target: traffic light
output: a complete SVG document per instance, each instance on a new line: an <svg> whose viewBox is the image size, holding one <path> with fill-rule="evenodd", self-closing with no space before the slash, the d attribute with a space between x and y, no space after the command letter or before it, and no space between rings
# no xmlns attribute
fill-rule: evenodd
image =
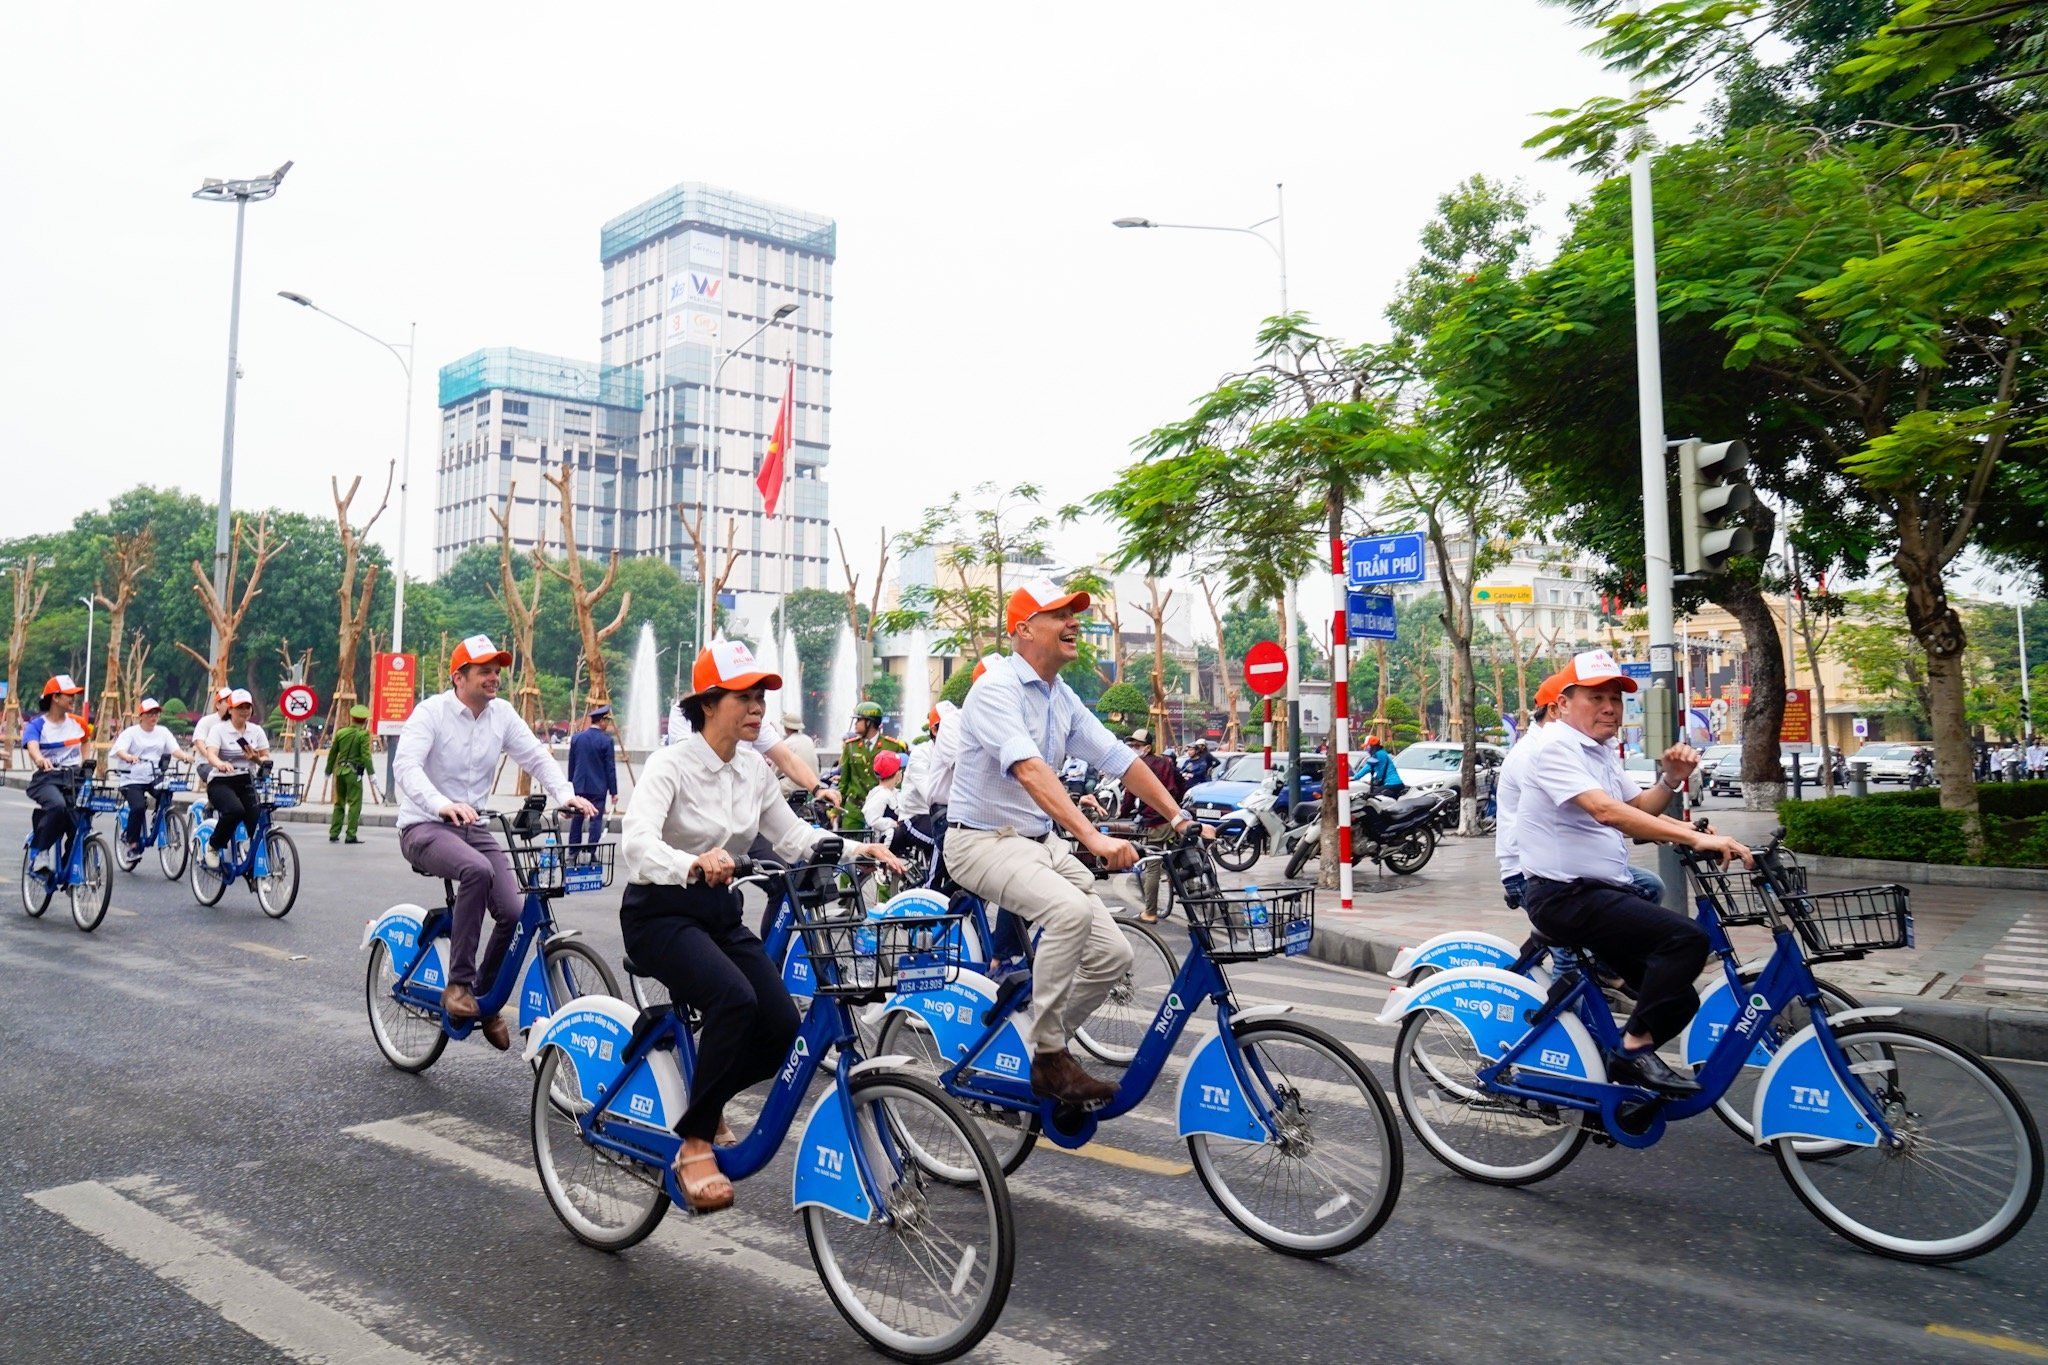
<svg viewBox="0 0 2048 1365"><path fill-rule="evenodd" d="M1754 493L1743 473L1748 464L1748 447L1741 439L1707 445L1695 438L1679 442L1682 539L1685 570L1690 574L1721 572L1730 559L1749 553L1754 545L1752 533L1741 523L1742 514L1755 503Z"/></svg>

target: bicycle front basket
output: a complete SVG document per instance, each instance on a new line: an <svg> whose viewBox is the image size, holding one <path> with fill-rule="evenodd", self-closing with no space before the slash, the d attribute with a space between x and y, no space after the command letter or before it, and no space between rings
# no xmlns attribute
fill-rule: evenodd
<svg viewBox="0 0 2048 1365"><path fill-rule="evenodd" d="M875 919L842 915L811 915L795 923L815 973L815 989L820 993L856 999L880 999L897 992L914 993L938 990L957 979L960 968L959 948L964 912Z"/></svg>
<svg viewBox="0 0 2048 1365"><path fill-rule="evenodd" d="M578 844L559 846L563 863L561 888L566 894L602 890L613 883L616 843L607 842L595 844Z"/></svg>
<svg viewBox="0 0 2048 1365"><path fill-rule="evenodd" d="M120 809L125 803L116 790L104 783L92 782L82 789L80 804L93 812L104 813L111 813Z"/></svg>
<svg viewBox="0 0 2048 1365"><path fill-rule="evenodd" d="M1695 866L1691 874L1699 894L1708 898L1723 926L1757 925L1768 922L1771 903L1776 897L1761 877L1735 862L1724 868L1717 865ZM1782 852L1779 856L1782 876L1791 891L1804 892L1807 888L1807 870Z"/></svg>
<svg viewBox="0 0 2048 1365"><path fill-rule="evenodd" d="M1313 936L1315 916L1313 883L1286 883L1264 888L1253 887L1184 898L1181 902L1192 924L1205 938L1211 958L1221 962L1256 960L1284 953L1291 956L1305 952Z"/></svg>
<svg viewBox="0 0 2048 1365"><path fill-rule="evenodd" d="M1896 884L1790 896L1785 899L1786 909L1812 961L1854 959L1869 951L1911 947L1915 943L1908 888Z"/></svg>

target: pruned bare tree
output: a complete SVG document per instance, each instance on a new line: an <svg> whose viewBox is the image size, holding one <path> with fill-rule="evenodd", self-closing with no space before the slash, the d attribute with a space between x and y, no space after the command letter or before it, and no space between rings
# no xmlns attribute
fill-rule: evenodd
<svg viewBox="0 0 2048 1365"><path fill-rule="evenodd" d="M253 533L246 519L238 516L231 539L224 595L216 593L206 568L196 559L191 564L197 594L220 643L217 656L211 659L182 642L176 646L208 671L207 695L226 685L234 642L248 610L261 591L260 584L266 566L290 543L288 539L273 540L270 519L266 513L257 520ZM236 584L245 547L250 563L249 574L237 597Z"/></svg>
<svg viewBox="0 0 2048 1365"><path fill-rule="evenodd" d="M1153 656L1151 670L1152 701L1151 705L1155 744L1161 752L1175 740L1170 736L1164 673L1165 645L1164 620L1174 595L1171 588L1161 597L1159 580L1148 575L1144 580L1150 598L1145 613L1153 627Z"/></svg>
<svg viewBox="0 0 2048 1365"><path fill-rule="evenodd" d="M138 704L147 694L154 680L154 672L147 670L152 648L139 632L129 643L126 655L120 665L122 695L128 698L131 709Z"/></svg>
<svg viewBox="0 0 2048 1365"><path fill-rule="evenodd" d="M842 538L835 527L834 532L846 585L844 590L849 628L857 643L871 647L880 619L879 607L887 565L890 559L888 534L885 527L879 530L880 546L877 566L868 595L866 620L862 620L860 599L861 579L853 570Z"/></svg>
<svg viewBox="0 0 2048 1365"><path fill-rule="evenodd" d="M616 577L619 560L617 550L611 552L603 575L596 588L587 588L574 530L573 466L565 461L559 473L541 476L560 494L563 556L560 565L545 556L537 546L534 552L536 567L551 573L569 589L571 606L581 635L588 673L585 711L610 702L602 643L621 627L631 606L631 591L623 592L616 615L606 626L596 627L593 610L609 594Z"/></svg>
<svg viewBox="0 0 2048 1365"><path fill-rule="evenodd" d="M370 532L388 506L395 470L395 462L387 465L387 483L378 507L359 528L351 523L349 512L362 483L357 475L344 495L336 478L329 478L343 552L342 572L337 591L339 611L336 663L336 681L327 732L331 735L344 724L358 698L355 689L358 647L365 630L381 566L373 562L361 566L361 552ZM360 588L357 578L361 567Z"/></svg>
<svg viewBox="0 0 2048 1365"><path fill-rule="evenodd" d="M506 615L515 659L514 705L530 730L540 720L540 699L537 670L534 664L534 633L545 577L536 571L524 589L519 583L514 568L511 520L517 481L508 484L504 507L489 510L500 531L500 586L492 593ZM441 658L448 658L447 633L443 632ZM544 531L536 553L544 549L545 510L539 518Z"/></svg>
<svg viewBox="0 0 2048 1365"><path fill-rule="evenodd" d="M678 502L676 506L678 517L691 542L700 593L706 590L704 584L710 584L714 623L717 597L723 593L738 558L736 519L728 517L725 530L725 552L723 561L714 577L709 571L708 557L710 549L702 538L706 512L700 503L693 511L688 504Z"/></svg>
<svg viewBox="0 0 2048 1365"><path fill-rule="evenodd" d="M1217 638L1217 672L1226 708L1226 722L1222 745L1227 750L1239 747L1241 736L1240 708L1241 696L1236 676L1224 657L1223 648L1224 633L1220 610L1209 577L1200 574L1197 579L1205 600Z"/></svg>
<svg viewBox="0 0 2048 1365"><path fill-rule="evenodd" d="M15 741L19 733L21 720L19 676L21 659L25 651L27 629L40 613L50 584L38 581L39 572L46 564L31 552L9 567L12 591L11 618L7 662L7 693L4 710L0 714L0 759L11 769Z"/></svg>
<svg viewBox="0 0 2048 1365"><path fill-rule="evenodd" d="M103 691L96 712L101 746L111 739L110 727L118 720L125 719L140 695L129 690L124 696L122 667L126 615L141 577L154 565L154 529L145 527L132 535L118 536L112 541L109 563L114 585L111 597L95 582L94 601L108 613L107 652Z"/></svg>

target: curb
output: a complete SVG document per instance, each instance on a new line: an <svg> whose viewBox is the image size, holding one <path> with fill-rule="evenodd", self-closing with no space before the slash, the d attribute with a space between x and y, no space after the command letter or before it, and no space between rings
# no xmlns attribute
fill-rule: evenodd
<svg viewBox="0 0 2048 1365"><path fill-rule="evenodd" d="M2048 891L2048 870L1918 863L1903 861L1836 857L1801 853L1799 857L1811 871L1823 876L1891 883L1958 886L2020 890Z"/></svg>
<svg viewBox="0 0 2048 1365"><path fill-rule="evenodd" d="M1962 1002L1926 1000L1914 997L1867 994L1861 996L1863 1004L1901 1007L1899 1021L1986 1056L2048 1062L2048 1011ZM1348 926L1335 926L1320 920L1306 955L1326 963L1384 975L1406 942Z"/></svg>

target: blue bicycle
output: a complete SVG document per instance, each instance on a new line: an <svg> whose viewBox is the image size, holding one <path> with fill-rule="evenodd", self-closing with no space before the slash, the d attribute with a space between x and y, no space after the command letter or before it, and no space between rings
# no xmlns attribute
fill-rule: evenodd
<svg viewBox="0 0 2048 1365"><path fill-rule="evenodd" d="M1014 1266L1014 1232L1006 1184L986 1140L934 1084L899 1067L908 1058L863 1058L851 1010L890 995L943 989L957 974L958 915L868 916L853 868L810 868L757 873L743 860L736 880L771 883L793 914L816 977L811 1007L750 1131L735 1146L717 1149L718 1168L735 1184L764 1170L795 1126L812 1081L835 1051L828 1087L809 1108L798 1147L793 1196L821 1282L841 1315L869 1344L900 1360L945 1361L969 1350L992 1329L1007 1298ZM596 996L575 1000L535 1027L525 1053L538 1067L530 1113L534 1154L544 1191L557 1216L581 1242L611 1252L631 1247L652 1232L673 1202L688 1207L671 1166L682 1144L673 1127L683 1113L696 1058L690 1023L668 1003L641 1010L619 999ZM806 873L823 871L839 889L823 903L797 886Z"/></svg>
<svg viewBox="0 0 2048 1365"><path fill-rule="evenodd" d="M21 876L21 893L24 910L32 918L40 918L58 890L66 893L75 927L84 932L93 932L103 920L110 901L114 862L105 840L92 829L95 814L114 811L122 805L121 799L104 785L91 780L95 764L90 760L81 765L78 784L70 795L71 826L59 838L51 870L36 867L37 855L32 851L33 831L24 837Z"/></svg>
<svg viewBox="0 0 2048 1365"><path fill-rule="evenodd" d="M192 849L189 814L175 803L176 794L190 791L189 770L183 765L168 765L160 773L147 764L136 764L129 774L131 781L140 773L146 774L151 814L138 844L143 849L155 848L163 875L173 883L184 875ZM124 799L117 813L116 857L122 871L131 871L141 863L141 853L131 851L129 808Z"/></svg>
<svg viewBox="0 0 2048 1365"><path fill-rule="evenodd" d="M1087 1144L1101 1125L1138 1107L1166 1071L1174 1047L1201 1002L1213 1006L1215 1035L1197 1049L1180 1079L1177 1124L1205 1190L1233 1223L1260 1243L1287 1254L1316 1259L1342 1254L1370 1239L1395 1208L1403 1169L1402 1142L1382 1087L1346 1045L1321 1030L1286 1017L1288 1005L1238 1009L1222 966L1306 951L1314 931L1313 887L1302 884L1223 890L1200 842L1189 842L1144 862L1163 859L1177 905L1188 921L1190 946L1112 1099L1096 1110L1057 1103L1032 1093L1022 1024L1032 996L1028 957L999 981L966 969L944 991L901 995L889 1000L879 1048L917 1057L980 1124L1007 1172L1017 1168L1042 1136L1069 1150Z"/></svg>
<svg viewBox="0 0 2048 1365"><path fill-rule="evenodd" d="M443 879L444 903L432 911L411 903L394 906L366 927L362 946L369 952L363 993L372 1036L392 1066L417 1074L436 1063L449 1041L466 1038L520 993L518 1029L525 1030L581 995L617 993L616 978L596 950L554 921L551 902L566 894L604 889L612 880L614 844L561 846L559 826L544 821L545 796L529 796L515 818L493 813L525 897L520 921L495 978L477 993L480 1012L476 1019L451 1019L441 1001L448 983L447 936L453 920L454 882Z"/></svg>
<svg viewBox="0 0 2048 1365"><path fill-rule="evenodd" d="M1705 1056L1698 1093L1676 1098L1607 1080L1606 1061L1622 1033L1584 957L1570 945L1549 943L1556 974L1547 989L1526 976L1487 966L1456 967L1394 992L1380 1018L1402 1022L1393 1057L1397 1099L1423 1144L1449 1168L1484 1184L1525 1185L1557 1173L1592 1139L1629 1149L1652 1146L1672 1122L1704 1112L1724 1096L1767 1041L1771 1056L1757 1084L1750 1120L1754 1142L1772 1145L1783 1175L1807 1208L1845 1239L1881 1255L1930 1264L1985 1254L2019 1232L2038 1203L2043 1175L2039 1135L2024 1102L1996 1070L1965 1048L1891 1021L1896 1006L1835 1012L1809 965L1912 944L1912 919L1905 888L1896 885L1810 893L1787 876L1774 839L1757 856L1757 879L1775 948ZM1808 1026L1782 1042L1771 1040L1773 1020L1795 1005L1808 1011ZM1710 866L1686 849L1688 866Z"/></svg>
<svg viewBox="0 0 2048 1365"><path fill-rule="evenodd" d="M203 802L194 806L189 869L190 888L199 905L216 906L233 880L244 880L257 897L261 910L270 918L281 919L293 909L300 880L300 863L293 839L273 825L274 811L299 805L299 791L289 775L278 775L268 761L258 766L255 783L254 828L242 822L215 867L208 867L204 853L214 832L215 812Z"/></svg>

